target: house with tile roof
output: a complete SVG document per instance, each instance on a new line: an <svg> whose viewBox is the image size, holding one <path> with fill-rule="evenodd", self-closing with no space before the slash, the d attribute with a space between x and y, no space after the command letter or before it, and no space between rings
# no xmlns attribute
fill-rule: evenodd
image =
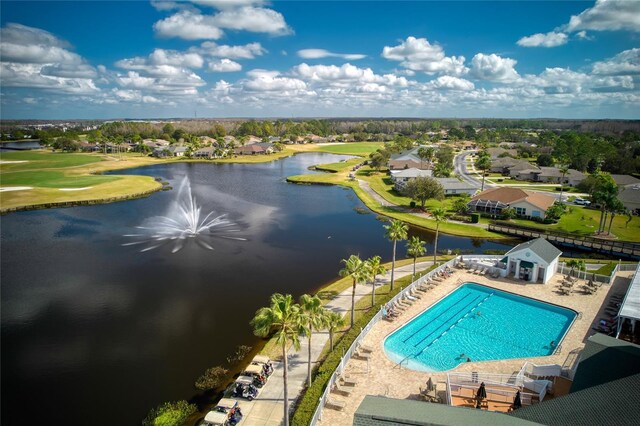
<svg viewBox="0 0 640 426"><path fill-rule="evenodd" d="M619 188L618 198L627 209L633 212L640 212L640 184L631 184Z"/></svg>
<svg viewBox="0 0 640 426"><path fill-rule="evenodd" d="M547 209L553 205L555 201L554 197L536 192L516 188L506 187L499 187L486 190L474 196L468 204L469 209L473 212L484 213L492 215L500 215L503 209L509 207L513 208L519 217L545 219Z"/></svg>

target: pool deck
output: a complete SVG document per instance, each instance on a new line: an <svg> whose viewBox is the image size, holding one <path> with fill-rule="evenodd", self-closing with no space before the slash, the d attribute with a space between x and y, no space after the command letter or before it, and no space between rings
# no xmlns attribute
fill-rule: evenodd
<svg viewBox="0 0 640 426"><path fill-rule="evenodd" d="M446 382L447 372L431 373L419 372L400 367L386 356L382 347L383 340L391 333L402 326L463 283L472 282L529 297L575 310L579 314L563 339L560 350L550 356L493 361L463 363L449 372L472 372L510 374L518 372L526 361L541 365L548 364L556 364L563 365L568 358L571 351L583 348L587 338L594 333L592 327L604 314L608 298L612 294L625 292L629 284L633 272L625 272L617 274L611 285L603 285L593 294L584 294L580 288L584 281L577 282L572 292L567 295L561 295L557 287L563 277L558 273L546 284L529 284L505 278L494 278L472 274L464 270L457 270L454 274L427 292L423 296L392 322L381 320L371 330L364 339L363 344L375 348L368 361L351 358L344 372L358 380L358 384L352 388L349 397L331 393L331 400L345 402L345 408L339 411L325 407L320 425L343 425L352 424L355 411L366 395L378 395L401 399L423 400L420 396L420 387L423 387L430 376L434 382Z"/></svg>

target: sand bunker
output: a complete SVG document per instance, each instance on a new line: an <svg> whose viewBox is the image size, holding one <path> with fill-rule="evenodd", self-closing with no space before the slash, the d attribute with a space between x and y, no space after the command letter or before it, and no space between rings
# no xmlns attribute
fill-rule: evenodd
<svg viewBox="0 0 640 426"><path fill-rule="evenodd" d="M24 163L29 162L26 160L0 160L0 164L11 164L20 163Z"/></svg>
<svg viewBox="0 0 640 426"><path fill-rule="evenodd" d="M0 192L18 191L25 190L30 190L34 188L32 187L25 186L22 186L18 187L4 187L0 188Z"/></svg>
<svg viewBox="0 0 640 426"><path fill-rule="evenodd" d="M60 191L78 191L87 190L92 188L94 187L83 187L81 188L59 188Z"/></svg>

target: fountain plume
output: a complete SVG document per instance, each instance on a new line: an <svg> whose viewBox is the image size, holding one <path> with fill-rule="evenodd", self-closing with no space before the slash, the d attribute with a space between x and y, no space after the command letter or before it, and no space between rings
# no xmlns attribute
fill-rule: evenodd
<svg viewBox="0 0 640 426"><path fill-rule="evenodd" d="M148 218L143 226L136 226L141 232L133 234L126 234L125 237L137 239L134 241L122 244L123 246L146 245L140 252L146 252L167 244L172 244L171 252L175 253L183 248L188 241L192 240L201 247L210 250L215 248L205 240L212 237L246 242L245 238L230 235L241 231L235 223L228 219L226 214L218 215L212 211L202 218L202 208L198 205L195 197L192 193L189 179L185 176L180 186L177 197L169 209L167 215Z"/></svg>

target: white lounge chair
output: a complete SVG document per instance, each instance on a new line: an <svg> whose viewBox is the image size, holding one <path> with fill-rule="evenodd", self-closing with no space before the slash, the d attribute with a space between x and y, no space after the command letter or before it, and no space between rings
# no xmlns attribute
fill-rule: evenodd
<svg viewBox="0 0 640 426"><path fill-rule="evenodd" d="M331 399L328 398L325 404L325 407L341 411L345 408L346 404L345 402Z"/></svg>

